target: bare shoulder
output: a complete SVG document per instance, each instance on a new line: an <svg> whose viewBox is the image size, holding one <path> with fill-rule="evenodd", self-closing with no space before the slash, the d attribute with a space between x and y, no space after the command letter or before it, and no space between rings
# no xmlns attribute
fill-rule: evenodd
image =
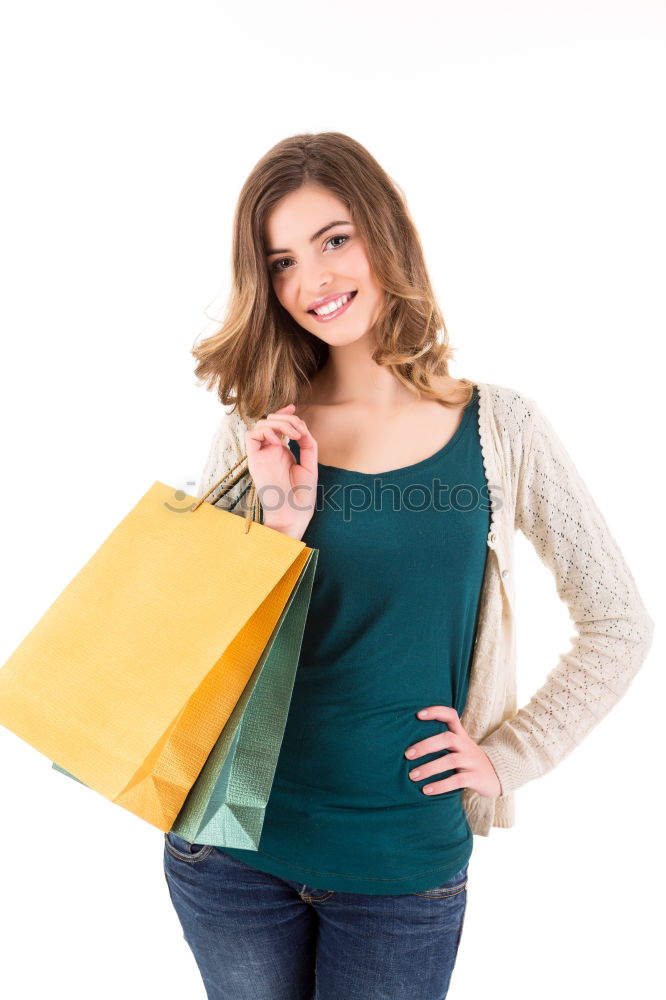
<svg viewBox="0 0 666 1000"><path fill-rule="evenodd" d="M440 394L453 401L457 399L463 400L467 395L467 382L461 379L457 379L447 375L445 376L434 376L431 380L432 385Z"/></svg>

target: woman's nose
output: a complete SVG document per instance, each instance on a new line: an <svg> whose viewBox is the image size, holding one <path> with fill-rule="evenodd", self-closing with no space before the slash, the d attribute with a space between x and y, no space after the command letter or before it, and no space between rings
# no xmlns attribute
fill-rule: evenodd
<svg viewBox="0 0 666 1000"><path fill-rule="evenodd" d="M320 263L302 267L301 273L304 287L313 293L312 298L325 294L326 289L331 286L333 279L333 275L329 266Z"/></svg>

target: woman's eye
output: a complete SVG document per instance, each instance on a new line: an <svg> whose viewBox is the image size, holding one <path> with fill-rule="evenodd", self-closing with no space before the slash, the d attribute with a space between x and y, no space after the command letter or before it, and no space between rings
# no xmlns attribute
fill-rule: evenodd
<svg viewBox="0 0 666 1000"><path fill-rule="evenodd" d="M271 266L271 271L277 273L281 272L288 269L288 265L292 258L282 258L275 261ZM335 240L341 240L342 242L331 248L335 250L339 248L345 244L350 238L348 234L339 234L329 238L325 243L328 244ZM286 262L287 266L282 266Z"/></svg>
<svg viewBox="0 0 666 1000"><path fill-rule="evenodd" d="M349 235L340 234L330 238L327 242L331 242L333 240L342 240L343 244L339 244L339 246L343 245L349 238ZM338 247L334 247L335 250Z"/></svg>
<svg viewBox="0 0 666 1000"><path fill-rule="evenodd" d="M271 271L278 272L286 269L280 266L283 262L291 260L289 258L282 258L272 263Z"/></svg>

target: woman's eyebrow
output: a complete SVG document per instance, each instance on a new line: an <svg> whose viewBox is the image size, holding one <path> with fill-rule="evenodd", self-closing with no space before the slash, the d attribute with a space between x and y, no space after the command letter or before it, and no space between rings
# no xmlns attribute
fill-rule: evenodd
<svg viewBox="0 0 666 1000"><path fill-rule="evenodd" d="M328 230L338 225L351 225L350 221L342 220L339 220L331 222L319 230L310 238L310 242L313 242L326 232ZM266 256L268 256L292 252L287 248L281 249L271 249L266 251Z"/></svg>

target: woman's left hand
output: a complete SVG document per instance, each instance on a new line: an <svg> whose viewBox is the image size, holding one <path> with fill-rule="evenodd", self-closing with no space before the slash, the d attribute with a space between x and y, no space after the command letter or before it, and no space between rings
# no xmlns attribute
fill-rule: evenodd
<svg viewBox="0 0 666 1000"><path fill-rule="evenodd" d="M438 794L466 787L478 792L481 796L494 798L501 794L501 782L489 758L483 750L466 732L455 709L448 706L429 706L416 714L419 719L435 720L446 723L448 729L413 744L405 750L405 756L412 761L431 753L444 749L450 752L438 758L419 765L410 772L410 779L420 781L432 775L455 769L457 773L444 779L425 785L422 790L426 794Z"/></svg>

